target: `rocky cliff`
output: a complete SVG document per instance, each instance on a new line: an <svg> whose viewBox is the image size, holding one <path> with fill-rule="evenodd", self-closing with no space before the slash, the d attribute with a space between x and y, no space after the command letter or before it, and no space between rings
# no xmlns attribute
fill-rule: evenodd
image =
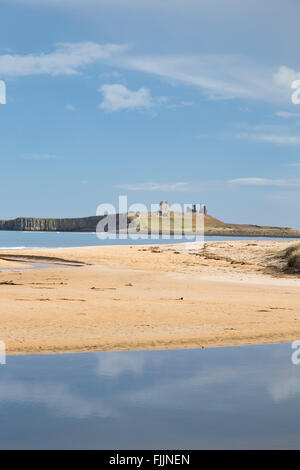
<svg viewBox="0 0 300 470"><path fill-rule="evenodd" d="M0 230L19 231L39 231L72 232L95 232L98 224L105 216L90 216L92 217L76 218L54 218L56 219L48 218L37 218L21 217L11 220L0 220ZM118 230L123 225L127 226L127 216L125 221L121 223L121 218L117 215L116 225ZM107 227L104 227L103 231L107 231Z"/></svg>

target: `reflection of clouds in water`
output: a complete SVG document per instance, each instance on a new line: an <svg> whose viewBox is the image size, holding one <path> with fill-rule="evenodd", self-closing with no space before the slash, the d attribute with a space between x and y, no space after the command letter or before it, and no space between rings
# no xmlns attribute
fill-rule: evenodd
<svg viewBox="0 0 300 470"><path fill-rule="evenodd" d="M99 362L96 371L97 374L103 376L117 377L125 373L131 373L135 375L140 375L143 373L146 363L149 362L149 354L145 356L145 353L133 351L134 352L106 352L98 354L98 360Z"/></svg>
<svg viewBox="0 0 300 470"><path fill-rule="evenodd" d="M177 407L179 403L183 402L186 409L192 408L210 410L228 410L237 408L237 403L230 400L222 395L222 390L220 386L239 382L243 376L248 375L248 371L240 367L230 367L215 367L205 370L196 372L196 374L184 377L168 377L137 391L134 391L126 395L126 400L133 403L150 403L156 407L171 408ZM209 401L206 397L210 397Z"/></svg>
<svg viewBox="0 0 300 470"><path fill-rule="evenodd" d="M272 402L278 402L300 395L300 378L289 375L290 368L280 375L281 366L275 371L267 365L274 355L274 362L280 362L283 353L274 348L272 357L261 355L261 361L251 360L241 365L235 365L233 360L232 366L222 365L221 355L219 364L210 364L209 353L207 357L207 361L200 364L191 356L193 363L189 373L182 367L182 374L177 374L183 364L177 364L175 355L171 359L170 352L160 354L140 351L126 352L116 352L100 353L98 357L99 362L96 373L102 376L118 377L125 373L135 376L144 375L153 365L155 369L168 370L168 375L162 374L159 380L154 379L145 384L141 378L135 390L123 390L118 399L124 403L132 403L149 404L160 407L173 407L178 404L178 400L190 397L192 406L192 397L203 397L203 403L198 403L197 408L213 409L238 408L238 403L243 407L243 397L248 400L256 397L253 393L253 386L261 395L271 396ZM232 394L236 394L238 401L230 400L222 395L222 386L232 387ZM207 396L211 396L212 400L207 400ZM185 358L189 362L190 356ZM186 408L190 406L185 402ZM237 349L237 354L242 350Z"/></svg>
<svg viewBox="0 0 300 470"><path fill-rule="evenodd" d="M300 377L292 376L287 377L281 376L279 380L270 384L269 391L274 402L281 402L300 395Z"/></svg>
<svg viewBox="0 0 300 470"><path fill-rule="evenodd" d="M242 363L235 359L246 350L236 350L238 356L228 355L226 349L220 348L220 354L196 351L182 352L149 352L141 351L92 353L87 361L86 356L78 356L77 362L81 360L88 375L82 376L79 368L64 376L63 383L55 381L56 374L49 382L36 382L36 375L30 380L14 380L2 378L0 382L0 404L10 403L21 404L32 403L48 408L54 413L76 418L125 416L127 407L139 406L146 410L153 409L177 410L219 412L225 411L234 412L245 408L245 403L254 405L262 401L277 403L300 396L300 369L290 365L286 366L284 355L278 357L274 354L246 354ZM85 380L89 381L90 387L79 387L84 391L78 392L78 385L85 384ZM62 371L65 365L63 355L59 366ZM44 368L43 357L39 367Z"/></svg>
<svg viewBox="0 0 300 470"><path fill-rule="evenodd" d="M9 402L18 403L31 403L43 405L57 413L76 418L83 418L94 415L94 416L103 417L111 416L115 414L99 398L89 399L73 393L69 386L63 384L41 383L30 383L27 381L15 380L0 380L0 404Z"/></svg>
<svg viewBox="0 0 300 470"><path fill-rule="evenodd" d="M219 365L210 365L209 360L199 367L196 360L188 375L182 369L182 375L174 374L178 370L169 356L166 363L170 363L170 367L165 367L169 372L167 376L162 375L160 379L144 385L129 393L124 392L122 399L125 402L150 403L155 406L168 407L174 407L180 398L198 396L204 398L203 404L199 403L197 407L208 409L228 409L228 407L237 408L238 403L223 396L222 386L232 387L232 394L237 396L239 402L243 407L243 399L255 399L254 389L262 396L270 396L273 402L279 402L300 396L300 376L291 375L294 371L289 364L288 369L280 373L283 368L280 364L278 369L269 368L262 357L261 363L254 361L237 366ZM147 353L138 355L117 353L113 358L110 354L104 361L99 358L100 366L98 370L101 375L119 376L124 372L130 372L137 375L148 369L150 364L157 361ZM213 400L207 400L206 396L212 396ZM160 358L160 366L164 361ZM275 355L278 360L277 351Z"/></svg>

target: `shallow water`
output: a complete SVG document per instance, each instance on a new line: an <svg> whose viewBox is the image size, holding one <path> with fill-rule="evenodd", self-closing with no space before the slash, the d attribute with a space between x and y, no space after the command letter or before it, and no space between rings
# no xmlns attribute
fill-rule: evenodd
<svg viewBox="0 0 300 470"><path fill-rule="evenodd" d="M168 351L99 352L87 354L14 356L8 357L6 365L0 365L0 449L26 448L79 448L83 449L170 448L192 449L211 448L300 448L300 367L291 363L291 344Z"/></svg>
<svg viewBox="0 0 300 470"><path fill-rule="evenodd" d="M100 240L95 233L83 233L63 232L59 233L53 232L29 232L7 231L0 231L0 250L11 249L41 248L72 247L106 245L154 244L164 244L186 242L194 241L186 239L179 240L171 236L170 239L164 239L160 236L158 240L154 239L125 240L115 239ZM286 240L293 240L297 243L297 239L281 238L251 237L229 237L207 236L204 241L248 240Z"/></svg>
<svg viewBox="0 0 300 470"><path fill-rule="evenodd" d="M12 271L21 271L47 269L51 269L76 267L80 267L80 264L79 266L70 264L54 263L29 263L25 261L23 261L21 267L15 267L13 268L9 267L5 268L1 267L0 271L7 271L11 272ZM23 266L23 264L25 264L28 266Z"/></svg>

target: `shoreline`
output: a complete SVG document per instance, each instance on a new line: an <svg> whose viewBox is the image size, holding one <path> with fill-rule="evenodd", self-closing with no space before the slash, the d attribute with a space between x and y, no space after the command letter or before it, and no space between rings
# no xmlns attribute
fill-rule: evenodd
<svg viewBox="0 0 300 470"><path fill-rule="evenodd" d="M286 229L280 228L274 232L270 229L269 233L266 229L264 232L260 231L244 232L246 231L231 231L230 229L222 230L204 231L204 237L240 237L245 239L254 237L263 239L267 238L290 239L300 239L300 229ZM0 232L10 232L14 233L18 232L32 234L38 234L42 233L53 234L75 234L82 235L86 234L91 235L97 235L97 233L109 233L107 232L85 231L72 231L40 230L9 230L0 228ZM152 235L160 237L166 235L171 237L180 236L184 237L187 236L194 237L203 235L196 235L194 231L185 231L183 234L182 231L170 231L155 233L140 230L138 234L150 236ZM136 231L130 232L124 231L120 231L115 234L117 240L119 235L137 235ZM277 232L282 229L282 234ZM24 247L18 247L18 249L22 249ZM155 238L151 241L155 242ZM291 230L292 234L288 231ZM294 234L293 232L298 232Z"/></svg>
<svg viewBox="0 0 300 470"><path fill-rule="evenodd" d="M238 344L234 344L200 347L172 348L140 349L127 349L119 350L115 349L111 350L72 350L60 352L60 351L41 352L25 353L13 353L15 352L6 353L6 357L11 357L20 356L26 357L31 355L34 356L38 355L42 356L47 355L49 356L56 355L86 354L102 352L137 352L160 351L177 351L196 350L203 349L236 348L246 348L258 346L268 346L284 344L289 345L292 343L289 341L282 341L280 342L274 342L254 343L244 344L246 343Z"/></svg>
<svg viewBox="0 0 300 470"><path fill-rule="evenodd" d="M0 337L6 344L6 355L67 353L103 351L180 349L280 343L291 342L300 337L300 301L299 297L300 277L276 271L274 263L278 252L294 244L294 241L233 241L209 241L204 250L186 249L185 244L141 245L113 245L71 248L55 248L34 250L7 250L0 254L0 295L2 307ZM25 264L55 261L55 265L45 269L23 269ZM10 264L12 270L6 270Z"/></svg>

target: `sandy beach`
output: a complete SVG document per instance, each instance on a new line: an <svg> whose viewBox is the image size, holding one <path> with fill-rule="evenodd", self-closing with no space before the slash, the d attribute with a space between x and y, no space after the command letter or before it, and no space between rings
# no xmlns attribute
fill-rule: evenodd
<svg viewBox="0 0 300 470"><path fill-rule="evenodd" d="M183 244L151 246L111 246L0 252L0 271L1 325L0 339L5 342L8 354L46 353L58 353L82 351L144 349L172 349L287 342L300 338L300 277L282 273L278 253L296 242L244 241L209 242L202 251L196 247L189 249Z"/></svg>

